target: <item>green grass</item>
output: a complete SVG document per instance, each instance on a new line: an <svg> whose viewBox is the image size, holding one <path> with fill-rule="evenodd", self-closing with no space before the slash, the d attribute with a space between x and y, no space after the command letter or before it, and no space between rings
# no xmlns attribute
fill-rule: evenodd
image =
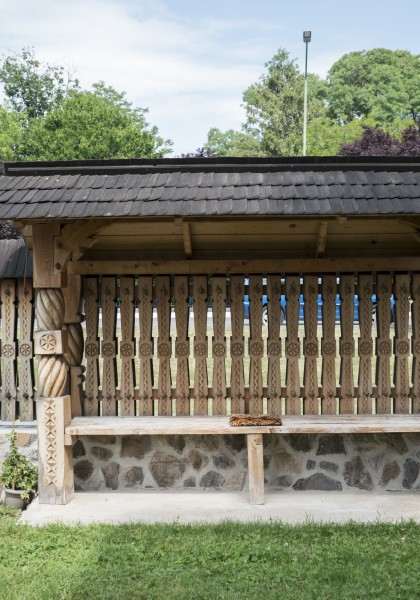
<svg viewBox="0 0 420 600"><path fill-rule="evenodd" d="M145 525L66 527L57 525L38 528L17 525L9 517L0 519L0 595L3 600L78 600L99 599L108 600L157 599L161 600L226 599L338 599L418 599L420 595L419 569L420 563L419 544L420 526L413 523L363 525L351 523L344 526L307 524L295 527L275 523L261 524L239 524L231 522L211 526Z"/></svg>

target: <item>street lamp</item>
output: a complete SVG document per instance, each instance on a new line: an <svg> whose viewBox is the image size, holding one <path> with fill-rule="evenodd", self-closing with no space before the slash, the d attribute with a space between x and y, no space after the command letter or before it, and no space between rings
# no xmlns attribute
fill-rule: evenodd
<svg viewBox="0 0 420 600"><path fill-rule="evenodd" d="M308 50L308 44L311 40L311 31L303 31L303 40L306 45L305 62L304 90L304 117L303 140L303 156L306 156L306 146L307 124L307 72Z"/></svg>

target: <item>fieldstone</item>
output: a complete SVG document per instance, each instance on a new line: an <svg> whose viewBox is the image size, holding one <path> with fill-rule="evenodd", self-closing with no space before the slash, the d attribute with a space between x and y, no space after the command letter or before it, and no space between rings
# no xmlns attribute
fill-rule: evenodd
<svg viewBox="0 0 420 600"><path fill-rule="evenodd" d="M218 450L220 441L219 436L215 435L196 435L193 442L196 447L200 447L208 452L210 452Z"/></svg>
<svg viewBox="0 0 420 600"><path fill-rule="evenodd" d="M86 451L83 443L79 438L74 445L73 448L73 458L76 459L81 458L81 457L86 455Z"/></svg>
<svg viewBox="0 0 420 600"><path fill-rule="evenodd" d="M282 449L274 453L272 458L276 471L284 472L287 471L295 473L300 473L302 466L302 461L298 458Z"/></svg>
<svg viewBox="0 0 420 600"><path fill-rule="evenodd" d="M189 453L188 452L188 457L190 461L192 466L195 470L199 470L202 466L207 464L209 460L207 456L195 449L191 449Z"/></svg>
<svg viewBox="0 0 420 600"><path fill-rule="evenodd" d="M305 479L300 479L293 485L293 489L300 491L310 490L333 491L341 491L342 487L341 482L333 479L321 473L316 473Z"/></svg>
<svg viewBox="0 0 420 600"><path fill-rule="evenodd" d="M152 446L150 436L122 436L121 449L121 457L131 457L141 459L151 450Z"/></svg>
<svg viewBox="0 0 420 600"><path fill-rule="evenodd" d="M81 480L85 481L90 478L94 470L93 464L89 460L85 459L78 462L74 465L74 476Z"/></svg>
<svg viewBox="0 0 420 600"><path fill-rule="evenodd" d="M169 436L165 436L165 439L168 444L180 454L182 454L183 451L185 447L185 437L181 435L167 435Z"/></svg>
<svg viewBox="0 0 420 600"><path fill-rule="evenodd" d="M416 433L408 433L404 434L404 437L405 441L414 446L419 446L420 444L420 433L414 432Z"/></svg>
<svg viewBox="0 0 420 600"><path fill-rule="evenodd" d="M186 488L195 488L196 486L196 482L195 477L190 477L186 479L185 479L183 483L183 487Z"/></svg>
<svg viewBox="0 0 420 600"><path fill-rule="evenodd" d="M179 459L165 452L157 451L150 462L149 468L152 475L157 484L161 487L170 487L180 480L186 469L187 464L184 459Z"/></svg>
<svg viewBox="0 0 420 600"><path fill-rule="evenodd" d="M355 434L350 437L351 441L358 453L367 453L377 449L381 444L381 443L374 435L370 434Z"/></svg>
<svg viewBox="0 0 420 600"><path fill-rule="evenodd" d="M403 469L403 474L404 476L402 484L404 488L408 489L412 488L419 474L420 468L420 463L413 459L409 458L404 462Z"/></svg>
<svg viewBox="0 0 420 600"><path fill-rule="evenodd" d="M376 453L375 453L367 459L367 463L376 474L379 471L381 466L388 455L388 453L384 451L380 451Z"/></svg>
<svg viewBox="0 0 420 600"><path fill-rule="evenodd" d="M211 488L218 488L222 487L225 482L224 478L221 474L211 470L202 477L200 481L200 487Z"/></svg>
<svg viewBox="0 0 420 600"><path fill-rule="evenodd" d="M385 443L389 450L393 451L400 455L402 455L408 452L408 447L402 435L398 433L391 434L384 434L384 439Z"/></svg>
<svg viewBox="0 0 420 600"><path fill-rule="evenodd" d="M21 432L17 432L17 436L16 445L19 447L26 447L30 445L36 440L36 436L32 434Z"/></svg>
<svg viewBox="0 0 420 600"><path fill-rule="evenodd" d="M364 464L359 455L351 461L346 462L344 466L344 479L347 484L352 487L356 487L360 489L367 490L371 490L373 487L373 482L371 477L369 473L366 469Z"/></svg>
<svg viewBox="0 0 420 600"><path fill-rule="evenodd" d="M105 478L105 484L107 488L114 490L118 489L118 477L120 469L120 464L113 462L101 468L103 474Z"/></svg>
<svg viewBox="0 0 420 600"><path fill-rule="evenodd" d="M213 456L213 461L214 465L216 468L224 470L229 468L233 468L235 465L235 461L232 460L229 456L225 455L216 455L218 456Z"/></svg>
<svg viewBox="0 0 420 600"><path fill-rule="evenodd" d="M320 468L327 471L334 472L336 473L338 471L339 467L337 464L331 462L325 461L321 461L319 464Z"/></svg>
<svg viewBox="0 0 420 600"><path fill-rule="evenodd" d="M237 454L246 448L246 444L245 435L237 434L239 435L229 435L223 436L224 441L227 447L235 454Z"/></svg>
<svg viewBox="0 0 420 600"><path fill-rule="evenodd" d="M104 489L105 485L104 475L100 469L95 469L91 477L86 481L79 480L75 480L75 491L94 491Z"/></svg>
<svg viewBox="0 0 420 600"><path fill-rule="evenodd" d="M316 461L312 460L308 460L306 464L306 466L307 470L311 470L315 469L316 465Z"/></svg>
<svg viewBox="0 0 420 600"><path fill-rule="evenodd" d="M134 486L137 484L141 485L143 483L144 477L143 469L140 467L134 466L127 471L124 475L122 480L123 486L129 488Z"/></svg>
<svg viewBox="0 0 420 600"><path fill-rule="evenodd" d="M339 454L346 454L346 452L342 436L337 434L333 434L320 437L317 451L316 455Z"/></svg>
<svg viewBox="0 0 420 600"><path fill-rule="evenodd" d="M111 445L116 444L117 439L116 436L110 435L111 436L103 435L99 435L93 437L91 436L87 438L93 443L104 445Z"/></svg>
<svg viewBox="0 0 420 600"><path fill-rule="evenodd" d="M316 439L316 434L300 434L294 435L293 434L284 436L285 441L296 451L301 452L308 452L313 449Z"/></svg>
<svg viewBox="0 0 420 600"><path fill-rule="evenodd" d="M293 481L290 475L284 475L275 479L273 483L273 487L278 487L282 488L289 487L292 485Z"/></svg>
<svg viewBox="0 0 420 600"><path fill-rule="evenodd" d="M393 460L393 462L386 464L384 467L381 478L379 484L384 487L391 481L397 478L401 471L399 466L397 462Z"/></svg>
<svg viewBox="0 0 420 600"><path fill-rule="evenodd" d="M236 473L231 477L227 480L224 486L224 489L228 490L237 491L242 491L245 480L245 473L243 472L241 473Z"/></svg>
<svg viewBox="0 0 420 600"><path fill-rule="evenodd" d="M100 460L103 461L110 460L108 459L112 458L113 454L112 450L98 446L93 446L91 449L91 454Z"/></svg>

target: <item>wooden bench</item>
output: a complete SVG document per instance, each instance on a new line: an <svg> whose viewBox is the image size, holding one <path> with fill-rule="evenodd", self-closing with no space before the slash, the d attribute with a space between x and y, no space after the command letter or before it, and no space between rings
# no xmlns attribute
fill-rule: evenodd
<svg viewBox="0 0 420 600"><path fill-rule="evenodd" d="M257 426L231 427L227 416L198 417L81 417L73 418L70 424L65 427L65 445L71 446L79 436L112 435L233 435L245 435L247 440L250 504L264 504L263 436L267 434L336 434L420 432L420 415L326 415L282 416L283 426Z"/></svg>

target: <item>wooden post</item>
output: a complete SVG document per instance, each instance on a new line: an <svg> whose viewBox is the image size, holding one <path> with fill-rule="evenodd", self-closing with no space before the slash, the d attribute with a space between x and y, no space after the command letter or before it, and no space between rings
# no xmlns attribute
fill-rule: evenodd
<svg viewBox="0 0 420 600"><path fill-rule="evenodd" d="M264 498L264 476L263 453L263 434L247 434L248 464L250 504L256 505L265 503Z"/></svg>
<svg viewBox="0 0 420 600"><path fill-rule="evenodd" d="M75 275L68 275L67 288L63 288L64 303L65 307L64 324L63 329L67 331L68 343L68 351L66 355L66 359L70 368L70 384L71 410L72 416L82 416L82 409L81 386L85 369L82 365L84 345L84 338L81 323L83 316L80 311L81 297L81 276Z"/></svg>

